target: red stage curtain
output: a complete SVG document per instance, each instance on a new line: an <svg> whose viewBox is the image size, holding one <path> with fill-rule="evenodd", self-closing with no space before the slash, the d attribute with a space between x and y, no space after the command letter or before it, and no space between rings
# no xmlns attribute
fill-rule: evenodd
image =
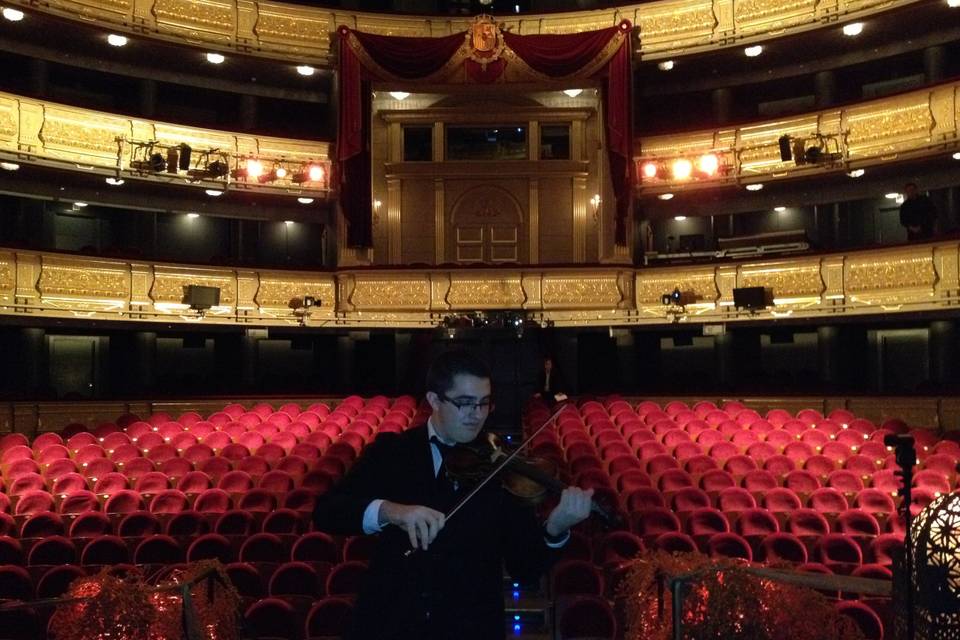
<svg viewBox="0 0 960 640"><path fill-rule="evenodd" d="M354 31L340 27L340 130L338 136L338 158L340 165L341 206L348 221L348 242L349 246L368 247L372 245L371 219L369 118L370 114L370 80L416 80L439 72L467 44L466 32L438 38L416 38L383 36ZM632 140L631 112L630 23L625 21L618 26L590 32L558 35L519 35L503 32L503 43L537 74L559 80L600 80L604 105L608 154L616 202L616 239L619 244L626 244L625 224L631 196L632 171L629 160ZM473 62L467 76L478 82L493 82L499 78L505 66L502 60L487 66L486 71L478 76L479 65ZM597 70L595 65L611 54L607 48L621 32L624 36L607 62Z"/></svg>

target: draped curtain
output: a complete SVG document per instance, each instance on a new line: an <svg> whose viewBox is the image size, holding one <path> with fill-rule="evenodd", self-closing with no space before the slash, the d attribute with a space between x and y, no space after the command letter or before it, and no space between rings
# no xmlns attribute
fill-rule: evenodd
<svg viewBox="0 0 960 640"><path fill-rule="evenodd" d="M437 38L381 36L340 27L340 100L338 146L339 176L341 206L348 223L348 245L355 247L372 247L371 161L370 140L371 83L375 81L394 81L442 83L502 83L518 81L552 83L587 79L600 84L605 116L605 134L616 206L616 242L626 244L625 224L630 201L632 176L629 160L632 140L631 113L630 22L624 21L617 26L590 32L555 35L519 35L502 31L502 48L497 56L486 59L472 51L469 31Z"/></svg>

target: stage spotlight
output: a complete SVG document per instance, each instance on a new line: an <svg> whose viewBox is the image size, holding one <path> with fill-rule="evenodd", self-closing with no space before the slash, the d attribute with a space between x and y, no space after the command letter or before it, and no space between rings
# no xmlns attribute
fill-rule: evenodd
<svg viewBox="0 0 960 640"><path fill-rule="evenodd" d="M692 163L685 158L681 158L674 161L672 165L672 175L675 180L685 180L691 177L693 167Z"/></svg>
<svg viewBox="0 0 960 640"><path fill-rule="evenodd" d="M259 179L263 174L263 164L258 160L250 158L246 160L245 167L247 179Z"/></svg>
<svg viewBox="0 0 960 640"><path fill-rule="evenodd" d="M275 181L278 177L277 170L272 168L270 171L266 171L261 173L257 178L259 183L264 184Z"/></svg>
<svg viewBox="0 0 960 640"><path fill-rule="evenodd" d="M166 173L176 174L178 170L179 156L177 147L168 147L166 154Z"/></svg>
<svg viewBox="0 0 960 640"><path fill-rule="evenodd" d="M709 153L701 156L698 160L698 170L708 176L713 176L718 172L720 164L719 157L715 154Z"/></svg>
<svg viewBox="0 0 960 640"><path fill-rule="evenodd" d="M643 177L648 179L652 179L657 177L658 171L658 167L657 163L651 162L647 162L642 165L641 169Z"/></svg>
<svg viewBox="0 0 960 640"><path fill-rule="evenodd" d="M222 54L216 53L211 52L206 54L207 61L213 64L220 64L224 62L226 58Z"/></svg>
<svg viewBox="0 0 960 640"><path fill-rule="evenodd" d="M125 46L128 42L128 38L124 36L117 34L108 34L107 39L108 44L117 47L121 47Z"/></svg>
<svg viewBox="0 0 960 640"><path fill-rule="evenodd" d="M954 160L960 160L960 152L957 152L953 154L952 157ZM960 0L957 1L960 2Z"/></svg>
<svg viewBox="0 0 960 640"><path fill-rule="evenodd" d="M746 190L753 192L759 191L763 189L764 185L761 183L752 183L754 184L749 184L745 186Z"/></svg>
<svg viewBox="0 0 960 640"><path fill-rule="evenodd" d="M181 143L178 148L179 156L178 169L184 171L189 171L192 151L190 146L184 143Z"/></svg>
<svg viewBox="0 0 960 640"><path fill-rule="evenodd" d="M308 77L313 75L315 72L315 68L309 65L300 65L296 67L298 74Z"/></svg>
<svg viewBox="0 0 960 640"><path fill-rule="evenodd" d="M322 182L325 177L325 169L319 165L314 164L304 167L297 173L292 176L292 181L298 184L308 182Z"/></svg>
<svg viewBox="0 0 960 640"><path fill-rule="evenodd" d="M148 165L149 169L155 172L161 172L165 169L166 165L166 161L161 153L157 152L151 154L148 161Z"/></svg>
<svg viewBox="0 0 960 640"><path fill-rule="evenodd" d="M281 166L277 166L274 171L277 179L283 179L287 177L288 173L287 169Z"/></svg>
<svg viewBox="0 0 960 640"><path fill-rule="evenodd" d="M658 69L662 71L668 71L673 69L676 63L672 60L668 60L658 63Z"/></svg>
<svg viewBox="0 0 960 640"><path fill-rule="evenodd" d="M779 137L778 140L781 162L787 162L793 160L790 136L785 134Z"/></svg>

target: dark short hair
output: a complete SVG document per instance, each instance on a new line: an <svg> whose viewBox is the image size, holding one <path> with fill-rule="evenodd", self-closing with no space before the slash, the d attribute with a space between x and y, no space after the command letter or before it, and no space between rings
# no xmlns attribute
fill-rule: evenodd
<svg viewBox="0 0 960 640"><path fill-rule="evenodd" d="M906 182L904 185L905 189L907 187L911 187L918 188L918 185L914 182L910 181L912 182Z"/></svg>
<svg viewBox="0 0 960 640"><path fill-rule="evenodd" d="M479 378L489 379L491 375L488 365L478 357L464 350L451 350L442 353L434 359L428 370L426 380L426 390L443 395L452 388L455 376L463 374L469 375Z"/></svg>

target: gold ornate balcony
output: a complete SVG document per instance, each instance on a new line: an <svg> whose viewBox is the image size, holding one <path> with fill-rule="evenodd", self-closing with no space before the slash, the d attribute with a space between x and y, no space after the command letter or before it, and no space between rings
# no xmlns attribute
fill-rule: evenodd
<svg viewBox="0 0 960 640"><path fill-rule="evenodd" d="M850 106L735 127L646 137L638 140L638 168L649 162L668 169L652 179L640 175L639 189L645 193L671 192L729 184L799 177L824 172L855 169L894 161L933 156L960 148L960 81ZM814 164L800 164L781 160L778 138L784 135L814 145L822 138L826 151L840 154L835 160ZM675 158L695 159L702 153L715 153L720 159L722 168L714 177L677 180L670 175L669 166Z"/></svg>
<svg viewBox="0 0 960 640"><path fill-rule="evenodd" d="M408 16L349 12L254 0L42 0L9 0L14 5L67 18L98 23L104 27L139 36L145 35L192 46L200 45L214 49L329 66L334 64L332 43L336 29L342 25L374 33L405 36L443 36L468 29L471 19L442 16ZM511 31L523 34L572 32L614 26L625 17L636 26L638 58L655 59L683 55L797 33L915 4L920 0L661 0L611 9L539 15L497 16Z"/></svg>
<svg viewBox="0 0 960 640"><path fill-rule="evenodd" d="M559 326L622 326L685 323L731 323L782 318L810 319L955 309L960 291L960 240L782 259L657 268L578 267L443 268L371 270L346 269L333 272L280 271L163 264L0 249L0 314L33 318L44 317L151 322L291 326L391 328L437 326L446 315L486 310L524 311L529 319ZM733 308L733 288L760 286L773 290L774 306L754 313ZM201 315L181 303L184 286L192 284L220 287L220 305ZM684 307L662 305L661 296L678 288L684 295ZM318 303L306 311L290 301L312 295Z"/></svg>
<svg viewBox="0 0 960 640"><path fill-rule="evenodd" d="M196 160L205 152L216 150L210 157L223 159L232 170L246 157L258 158L267 169L275 165L288 168L288 176L265 184L234 180L228 175L215 178L194 175L186 184L204 188L232 188L256 191L301 193L315 197L324 197L328 192L327 181L296 183L292 178L299 168L314 163L324 167L329 177L330 143L267 137L196 128L109 114L26 98L0 92L0 160L22 161L62 168L86 170L112 176L184 184L187 172L167 173L165 168L158 172L137 168L138 161L148 160L151 150L159 153L166 162L165 149L183 144L189 145Z"/></svg>

